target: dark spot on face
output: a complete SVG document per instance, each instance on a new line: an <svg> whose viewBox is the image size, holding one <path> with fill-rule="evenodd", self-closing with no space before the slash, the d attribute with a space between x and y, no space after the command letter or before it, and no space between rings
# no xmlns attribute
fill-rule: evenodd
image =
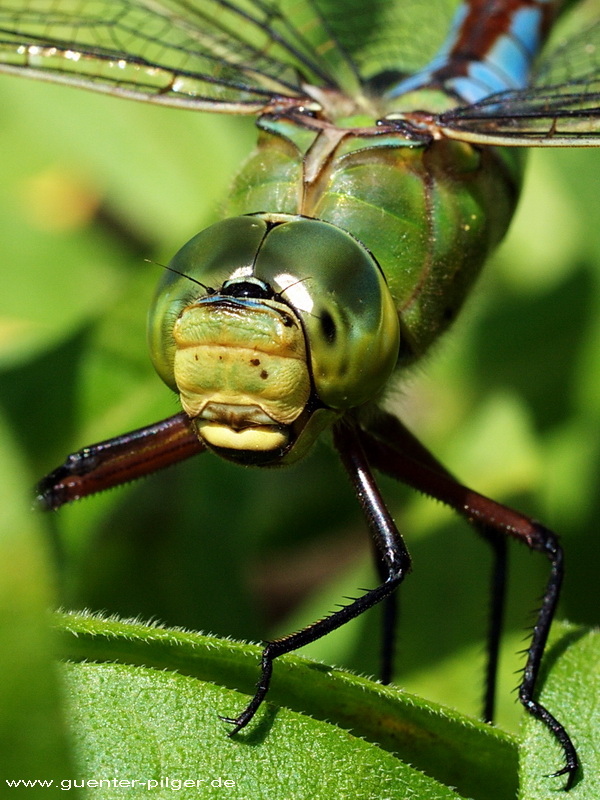
<svg viewBox="0 0 600 800"><path fill-rule="evenodd" d="M455 310L453 307L449 306L444 309L443 314L444 320L449 321L453 320L455 316Z"/></svg>
<svg viewBox="0 0 600 800"><path fill-rule="evenodd" d="M260 360L257 358L255 358L250 360L250 364L253 366L259 366L260 364Z"/></svg>
<svg viewBox="0 0 600 800"><path fill-rule="evenodd" d="M194 357L197 362L199 358L197 353L196 355L195 353Z"/></svg>
<svg viewBox="0 0 600 800"><path fill-rule="evenodd" d="M321 331L325 340L328 344L332 344L336 338L336 325L334 319L328 311L324 311L320 316Z"/></svg>
<svg viewBox="0 0 600 800"><path fill-rule="evenodd" d="M260 377L264 380L268 378L268 373L267 371L263 369L260 373Z"/></svg>

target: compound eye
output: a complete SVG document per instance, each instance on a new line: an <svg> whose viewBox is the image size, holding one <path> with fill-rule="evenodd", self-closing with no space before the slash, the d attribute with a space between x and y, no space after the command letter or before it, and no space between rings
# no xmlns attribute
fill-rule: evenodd
<svg viewBox="0 0 600 800"><path fill-rule="evenodd" d="M371 400L379 393L389 378L397 362L400 338L398 313L379 265L369 251L351 235L331 224L316 219L296 218L273 227L268 233L257 257L256 275L274 287L281 286L280 296L292 305L304 324L313 381L317 394L324 404L333 409L346 410Z"/></svg>

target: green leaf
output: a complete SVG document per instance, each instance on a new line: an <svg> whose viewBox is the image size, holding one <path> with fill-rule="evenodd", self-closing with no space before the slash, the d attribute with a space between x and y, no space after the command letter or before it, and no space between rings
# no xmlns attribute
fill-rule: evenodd
<svg viewBox="0 0 600 800"><path fill-rule="evenodd" d="M309 798L353 797L358 798L403 798L410 796L435 800L457 800L459 795L407 766L388 753L329 724L286 711L265 714L257 727L235 740L228 738L215 710L236 707L242 698L236 693L180 674L124 665L82 663L65 667L66 683L73 712L73 725L81 764L85 764L85 775L140 781L153 788L164 787L164 794L179 787L198 790L198 796L244 798L266 797ZM123 788L105 787L89 791L89 797L123 797Z"/></svg>
<svg viewBox="0 0 600 800"><path fill-rule="evenodd" d="M589 631L582 627L562 623L553 630L562 634L553 639L545 657L539 699L546 707L565 727L577 749L581 767L574 786L568 794L569 800L589 800L600 797L600 708L597 701L600 696L600 633L596 630ZM565 783L565 777L548 777L563 767L564 759L559 748L550 734L539 721L525 714L522 724L523 741L520 762L522 800L545 800Z"/></svg>
<svg viewBox="0 0 600 800"><path fill-rule="evenodd" d="M237 689L251 696L258 674L260 649L254 646L192 633L85 615L62 615L58 622L64 653L70 659L119 662L117 671L95 672L88 663L68 673L76 688L74 703L86 706L78 726L97 716L99 729L106 729L107 701L123 716L123 708L138 697L148 696L153 715L149 730L144 733L147 710L135 712L139 748L153 752L160 740L162 753L172 737L180 741L177 731L203 726L189 740L196 748L198 740L217 749L215 759L244 759L249 750L242 745L266 748L266 758L279 762L290 747L296 756L293 766L279 769L283 786L299 770L312 785L314 754L306 761L306 738L333 742L326 772L337 762L340 781L362 779L352 786L352 797L405 797L400 787L410 787L417 797L450 797L447 787L456 786L465 796L487 800L515 797L516 751L513 739L502 732L392 688L375 684L363 678L290 655L276 661L269 702L247 729L229 741L223 723L217 723L217 713L235 717L250 699L228 690ZM371 744L395 777L388 787L375 789L370 780L381 781L381 768L373 765L369 783L362 773L363 743L357 745L357 735ZM176 722L183 712L171 712L172 696L181 686L194 697L194 722ZM425 780L421 774L386 759L392 752L439 781ZM123 674L146 688L122 696ZM352 731L353 737L329 729L326 719ZM310 714L314 719L300 718L284 709L274 710L276 705ZM92 730L76 738L89 738L91 752L98 747ZM197 754L188 753L182 763L197 763ZM118 698L108 699L115 679ZM206 681L216 682L223 689L208 688ZM349 747L342 761L337 748ZM323 775L315 785L330 786ZM160 733L153 729L169 718ZM152 676L157 680L156 691L151 692ZM163 695L168 699L166 708L161 708ZM94 688L89 697L83 686ZM118 743L125 734L116 733ZM112 749L105 743L101 752ZM183 681L183 675L197 679ZM260 769L255 765L242 771ZM232 742L242 749L231 749Z"/></svg>

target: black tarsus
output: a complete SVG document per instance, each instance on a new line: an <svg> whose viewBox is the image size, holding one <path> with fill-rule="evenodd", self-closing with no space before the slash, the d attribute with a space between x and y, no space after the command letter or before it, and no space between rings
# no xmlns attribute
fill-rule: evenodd
<svg viewBox="0 0 600 800"><path fill-rule="evenodd" d="M235 726L229 735L233 735L249 723L267 694L272 673L273 659L314 641L340 627L391 595L401 582L410 568L410 557L402 539L387 509L372 475L363 449L358 431L352 422L341 421L335 424L333 432L334 443L355 490L382 562L385 566L384 578L380 584L340 609L296 632L268 643L263 651L261 676L252 700L240 715L234 718L222 717L226 721Z"/></svg>
<svg viewBox="0 0 600 800"><path fill-rule="evenodd" d="M448 505L475 527L494 546L495 562L492 580L498 594L492 604L491 615L492 624L488 641L490 656L486 679L495 683L497 655L506 579L506 548L499 541L510 536L524 543L532 550L545 554L552 566L533 631L522 679L519 688L519 699L528 713L542 721L563 749L566 764L552 776L567 775L566 791L573 786L579 767L577 752L564 726L540 703L534 699L538 675L551 624L556 610L564 573L564 555L556 535L536 521L465 487L453 478L395 417L383 412L369 421L368 430L360 429L360 436L364 450L371 465L388 475ZM486 693L486 707L493 712L493 687L489 687Z"/></svg>

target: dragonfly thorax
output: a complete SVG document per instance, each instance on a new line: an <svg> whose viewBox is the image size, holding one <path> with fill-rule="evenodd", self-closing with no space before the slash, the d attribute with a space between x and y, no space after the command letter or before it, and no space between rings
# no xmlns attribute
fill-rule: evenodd
<svg viewBox="0 0 600 800"><path fill-rule="evenodd" d="M375 399L393 372L399 353L399 324L397 312L380 268L367 249L346 232L329 223L293 215L254 214L223 221L197 235L175 255L159 287L149 316L149 338L153 362L162 379L176 392L199 437L222 456L244 463L287 463L303 455L323 428L348 410Z"/></svg>

